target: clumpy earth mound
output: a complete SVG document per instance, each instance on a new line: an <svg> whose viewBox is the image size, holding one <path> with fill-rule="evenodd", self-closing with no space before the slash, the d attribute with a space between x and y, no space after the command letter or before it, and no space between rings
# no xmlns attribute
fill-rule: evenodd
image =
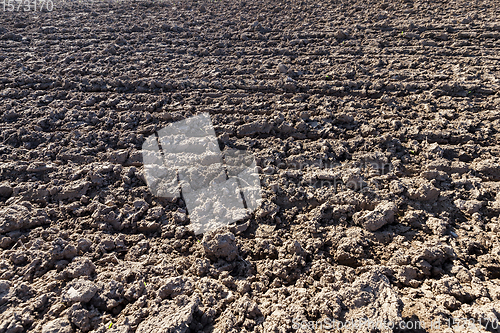
<svg viewBox="0 0 500 333"><path fill-rule="evenodd" d="M305 322L321 323L363 320L424 323L419 332L462 332L465 318L480 332L499 332L500 308L500 72L500 8L495 0L465 1L416 0L206 1L57 2L52 12L0 11L0 333L33 332L53 333L88 332L306 332ZM193 233L184 201L155 197L146 184L141 147L147 137L169 124L208 111L221 148L243 150L254 156L260 174L263 202L250 217L224 228L199 235ZM360 328L356 331L405 332L398 327Z"/></svg>

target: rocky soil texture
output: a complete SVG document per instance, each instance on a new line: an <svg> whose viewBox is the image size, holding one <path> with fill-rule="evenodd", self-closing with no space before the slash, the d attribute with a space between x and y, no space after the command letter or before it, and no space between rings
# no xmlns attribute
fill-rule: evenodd
<svg viewBox="0 0 500 333"><path fill-rule="evenodd" d="M413 332L464 332L458 326L445 324L461 317L473 320L479 332L500 332L486 320L500 321L500 8L497 1L384 0L227 1L129 2L55 4L53 12L0 12L0 333L33 332L294 332L302 321L349 320L443 322L442 327L427 327ZM154 197L146 185L140 147L146 138L169 123L209 111L221 146L253 153L259 167L264 203L250 218L230 227L196 236L190 229L184 202Z"/></svg>

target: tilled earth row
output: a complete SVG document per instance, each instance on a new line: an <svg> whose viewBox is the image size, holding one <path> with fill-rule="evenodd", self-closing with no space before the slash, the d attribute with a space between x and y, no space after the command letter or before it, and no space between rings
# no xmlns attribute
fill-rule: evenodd
<svg viewBox="0 0 500 333"><path fill-rule="evenodd" d="M500 8L495 0L459 1L239 1L165 2L56 3L53 12L0 12L0 333L31 332L302 332L318 324L366 319L373 322L420 323L419 332L463 332L466 317L481 332L499 332L500 308L500 61ZM251 218L225 228L197 236L190 230L189 215L182 199L173 201L153 196L146 183L140 148L146 138L169 123L209 111L221 148L243 149L254 155L259 169L264 201ZM384 332L404 332L398 325L374 328ZM366 325L355 331L371 332Z"/></svg>

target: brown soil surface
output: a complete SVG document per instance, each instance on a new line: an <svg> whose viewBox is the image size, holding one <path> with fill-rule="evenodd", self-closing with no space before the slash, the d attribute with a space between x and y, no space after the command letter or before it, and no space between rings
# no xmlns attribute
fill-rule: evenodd
<svg viewBox="0 0 500 333"><path fill-rule="evenodd" d="M205 2L122 2L55 5L53 12L0 12L0 333L33 332L53 333L86 332L283 332L306 331L305 321L361 320L424 323L421 330L385 329L381 332L473 332L462 321L469 318L480 332L499 332L500 308L500 7L496 0L461 1L417 0L371 1L236 1ZM210 113L221 147L244 149L254 155L259 166L264 202L251 218L224 229L197 236L189 229L189 216L181 199L172 202L152 195L145 181L140 148L146 137L170 123L203 112ZM371 332L365 326L356 332Z"/></svg>

